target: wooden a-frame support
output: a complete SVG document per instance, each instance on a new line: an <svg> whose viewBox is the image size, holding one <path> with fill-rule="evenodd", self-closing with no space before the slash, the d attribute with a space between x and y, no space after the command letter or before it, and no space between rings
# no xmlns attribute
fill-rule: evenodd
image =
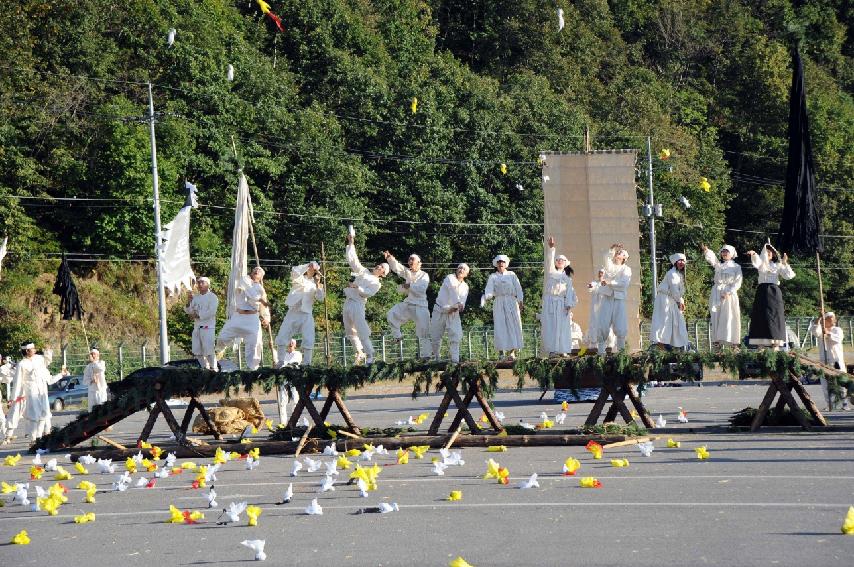
<svg viewBox="0 0 854 567"><path fill-rule="evenodd" d="M138 439L137 444L148 440L158 417L162 414L179 445L186 445L187 431L190 425L194 410L198 410L215 439L219 440L221 437L211 420L209 415L203 405L195 396L191 396L180 425L162 395L162 386L159 382L154 385L155 395L154 407L150 411L149 416Z"/></svg>
<svg viewBox="0 0 854 567"><path fill-rule="evenodd" d="M311 399L311 393L314 388L314 384L308 384L299 390L299 398L289 419L287 425L288 428L295 428L303 412L307 411L318 428L325 428L324 424L334 404L338 409L344 419L347 426L353 434L359 435L361 431L354 421L342 398L338 389L327 387L327 396L323 406L319 412L318 411Z"/></svg>

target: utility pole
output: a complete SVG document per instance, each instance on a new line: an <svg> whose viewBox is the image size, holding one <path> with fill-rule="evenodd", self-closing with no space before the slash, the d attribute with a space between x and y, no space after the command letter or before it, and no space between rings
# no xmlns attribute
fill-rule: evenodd
<svg viewBox="0 0 854 567"><path fill-rule="evenodd" d="M155 226L154 230L158 294L159 318L159 328L160 364L165 365L170 359L167 329L167 321L165 291L163 285L162 233L161 229L159 183L155 133L155 118L152 85L148 82L149 108L148 121L150 129L153 199L153 203Z"/></svg>
<svg viewBox="0 0 854 567"><path fill-rule="evenodd" d="M648 185L649 199L647 206L645 208L645 213L648 218L649 222L650 258L651 265L652 283L651 287L652 291L652 299L655 300L657 293L658 278L657 277L657 257L656 244L655 221L655 216L661 216L661 212L660 208L656 206L654 199L653 182L653 170L651 146L651 136L647 136Z"/></svg>

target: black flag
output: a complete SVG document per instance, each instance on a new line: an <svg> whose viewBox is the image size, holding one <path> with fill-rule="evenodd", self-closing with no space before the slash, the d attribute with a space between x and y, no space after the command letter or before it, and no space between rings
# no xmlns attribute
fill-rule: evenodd
<svg viewBox="0 0 854 567"><path fill-rule="evenodd" d="M814 167L808 122L803 65L797 46L793 54L793 76L790 97L790 112L788 132L789 144L783 215L778 236L778 249L785 252L798 251L814 253L822 251L822 245L819 237L820 221L817 205L817 194L814 173Z"/></svg>
<svg viewBox="0 0 854 567"><path fill-rule="evenodd" d="M53 289L53 294L60 296L60 311L63 320L70 320L74 318L81 319L83 312L77 290L72 278L72 274L64 253L62 259Z"/></svg>

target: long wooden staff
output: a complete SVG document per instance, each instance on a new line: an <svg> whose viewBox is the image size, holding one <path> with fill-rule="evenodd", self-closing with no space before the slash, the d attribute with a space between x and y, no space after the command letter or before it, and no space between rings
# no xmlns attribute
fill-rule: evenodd
<svg viewBox="0 0 854 567"><path fill-rule="evenodd" d="M254 214L251 199L249 195L249 226L253 249L256 262L256 267L260 267L260 258L258 252L257 244L254 231ZM267 335L269 346L271 350L271 356L274 366L278 363L278 355L273 341L271 321L267 326L269 331ZM235 144L234 135L231 136L232 149L239 169L242 170L242 166L240 163ZM262 334L264 334L263 328L266 326L262 324ZM270 313L272 317L272 309Z"/></svg>

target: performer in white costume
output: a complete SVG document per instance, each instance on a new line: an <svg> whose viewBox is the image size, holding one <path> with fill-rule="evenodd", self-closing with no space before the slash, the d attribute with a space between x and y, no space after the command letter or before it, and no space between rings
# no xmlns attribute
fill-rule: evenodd
<svg viewBox="0 0 854 567"><path fill-rule="evenodd" d="M0 365L0 386L5 390L6 400L10 402L11 394L11 386L14 374L14 368L8 357L1 357L3 362ZM5 406L6 404L3 400L3 394L0 392L0 442L4 442L6 434L6 423Z"/></svg>
<svg viewBox="0 0 854 567"><path fill-rule="evenodd" d="M501 359L507 358L513 361L516 357L516 350L521 350L523 346L522 324L520 310L523 303L523 290L516 274L508 270L509 259L506 255L500 254L493 259L493 265L497 270L488 277L482 303L493 299L494 343Z"/></svg>
<svg viewBox="0 0 854 567"><path fill-rule="evenodd" d="M105 362L100 359L100 351L96 348L91 348L89 356L90 361L84 369L83 380L83 385L88 386L88 408L90 412L96 406L105 403L108 398L108 390L106 378L106 367Z"/></svg>
<svg viewBox="0 0 854 567"><path fill-rule="evenodd" d="M572 279L566 270L569 264L568 259L563 255L555 256L555 239L550 235L545 248L545 276L543 290L541 318L541 333L543 345L543 352L549 356L569 353L572 349L571 309L577 304L577 300Z"/></svg>
<svg viewBox="0 0 854 567"><path fill-rule="evenodd" d="M389 251L384 251L384 256L390 267L391 271L404 279L404 283L398 287L398 291L407 296L403 301L393 306L387 315L387 320L391 328L393 338L398 341L402 340L401 326L407 322L414 321L416 333L419 343L419 356L423 359L429 359L432 351L432 346L430 336L430 314L426 294L429 283L429 276L421 270L421 258L416 254L411 254L408 259L408 267L402 266Z"/></svg>
<svg viewBox="0 0 854 567"><path fill-rule="evenodd" d="M844 333L842 328L838 326L835 314L831 312L826 312L824 318L823 326L820 317L811 324L810 331L818 338L819 360L823 363L842 371L846 373L846 367L844 353ZM830 390L826 379L823 375L820 380L828 411L833 410ZM850 410L850 404L847 393L843 399L843 410Z"/></svg>
<svg viewBox="0 0 854 567"><path fill-rule="evenodd" d="M199 362L201 367L206 369L217 370L215 339L216 316L219 303L217 296L210 289L210 280L206 277L197 278L198 294L188 293L188 301L184 311L193 319L192 352Z"/></svg>
<svg viewBox="0 0 854 567"><path fill-rule="evenodd" d="M286 300L288 309L275 340L278 352L279 366L284 366L288 363L283 361L292 337L299 332L302 338L302 347L301 364L310 365L314 346L315 328L313 313L314 302L323 300L325 296L324 286L320 282L320 266L316 261L311 262L293 267L291 271L291 287Z"/></svg>
<svg viewBox="0 0 854 567"><path fill-rule="evenodd" d="M780 255L770 244L765 244L760 255L752 251L748 251L753 266L758 270L758 284L754 301L752 308L749 329L749 344L760 346L770 346L776 349L787 344L787 337L783 296L779 286L780 278L788 280L795 277L795 273L788 262L787 254ZM774 261L775 253L780 261Z"/></svg>
<svg viewBox="0 0 854 567"><path fill-rule="evenodd" d="M377 293L380 289L382 284L380 280L389 274L390 268L387 263L382 263L369 270L360 263L356 253L353 235L348 235L346 239L346 258L355 279L344 290L345 300L342 312L345 333L356 350L356 365L363 361L370 365L374 359L374 351L370 336L371 331L366 319L365 310L367 299Z"/></svg>
<svg viewBox="0 0 854 567"><path fill-rule="evenodd" d="M600 304L597 310L597 351L604 355L606 343L612 330L616 337L616 348L621 351L625 346L628 329L625 301L631 280L632 273L630 267L624 263L628 260L629 254L621 244L614 244L609 251L604 260L604 266L600 276L598 284L601 288L597 292L600 296Z"/></svg>
<svg viewBox="0 0 854 567"><path fill-rule="evenodd" d="M433 357L438 361L443 334L447 333L449 345L450 360L456 364L460 359L460 345L463 334L460 317L464 309L469 290L468 284L464 281L470 270L468 264L462 263L457 266L455 273L446 276L440 289L433 308L431 323L432 349Z"/></svg>
<svg viewBox="0 0 854 567"><path fill-rule="evenodd" d="M263 285L264 270L260 267L256 267L251 270L250 274L237 283L236 312L231 315L222 328L217 339L217 349L222 351L236 339L241 338L245 341L245 356L247 365L250 370L257 369L261 361L261 315L262 308L269 308L266 292Z"/></svg>
<svg viewBox="0 0 854 567"><path fill-rule="evenodd" d="M650 342L677 348L685 348L690 343L684 314L685 304L685 274L686 255L677 252L669 257L672 267L664 276L657 289L651 325Z"/></svg>
<svg viewBox="0 0 854 567"><path fill-rule="evenodd" d="M289 366L299 366L303 364L304 358L302 353L296 348L297 344L296 340L291 338L285 346L279 349L277 363L279 368ZM295 403L299 401L299 395L293 386L283 384L278 387L278 399L279 419L280 423L287 423L287 404L288 400L286 388L290 389L290 399Z"/></svg>
<svg viewBox="0 0 854 567"><path fill-rule="evenodd" d="M25 421L26 433L33 441L50 432L52 415L48 397L48 386L64 377L61 373L51 376L48 367L52 359L52 350L46 349L43 355L36 354L35 346L32 342L23 344L21 348L23 357L17 364L13 385L13 389L11 401L12 405L11 411L7 421L7 439L14 438L14 432L21 418Z"/></svg>
<svg viewBox="0 0 854 567"><path fill-rule="evenodd" d="M735 248L730 245L723 246L719 252L720 259L716 258L713 252L703 245L702 249L705 260L714 268L714 284L711 291L709 300L712 341L719 346L724 344L737 345L742 342L740 305L738 293L743 281L741 268L734 260L737 256Z"/></svg>

